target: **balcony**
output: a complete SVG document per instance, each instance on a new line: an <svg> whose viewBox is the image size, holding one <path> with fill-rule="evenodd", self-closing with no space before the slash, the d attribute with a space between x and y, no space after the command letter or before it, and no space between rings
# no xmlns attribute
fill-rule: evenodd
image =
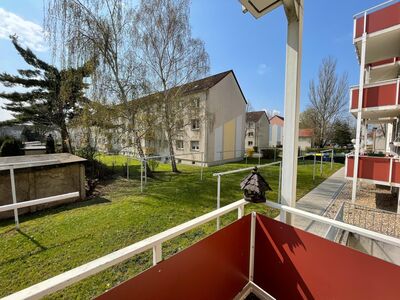
<svg viewBox="0 0 400 300"><path fill-rule="evenodd" d="M353 41L356 47L358 53L360 53L362 36L365 30L367 34L367 43L366 64L385 59L389 57L396 57L400 56L400 29L400 1L396 0L397 1L386 2L383 4L362 12L354 17L354 28Z"/></svg>
<svg viewBox="0 0 400 300"><path fill-rule="evenodd" d="M399 98L400 94L399 85L400 79L396 80L392 80L366 85L364 88L362 106L362 117L375 120L381 118L398 116L400 112ZM350 112L356 117L358 107L359 89L356 87L351 89L350 96Z"/></svg>
<svg viewBox="0 0 400 300"><path fill-rule="evenodd" d="M252 215L247 216L152 268L112 289L99 297L100 300L137 298L144 299L246 299L246 294L251 292L262 299L398 299L397 279L400 275L400 268L385 262L334 243L258 214L254 217L254 249L250 247L252 239Z"/></svg>
<svg viewBox="0 0 400 300"><path fill-rule="evenodd" d="M116 251L8 296L3 299L37 299L53 293L146 251L153 251L153 266L142 273L105 292L97 298L102 300L115 299L246 299L251 292L259 299L398 299L398 278L400 278L400 267L333 242L254 212L244 217L244 207L248 203L242 199L143 240ZM238 209L238 220L191 246L164 260L162 244L177 236ZM266 205L271 208L280 210L280 216L283 221L287 213L319 222L381 242L396 248L400 247L400 239L354 226L277 203L266 201Z"/></svg>
<svg viewBox="0 0 400 300"><path fill-rule="evenodd" d="M397 158L387 157L359 156L358 174L357 178L368 181L372 183L377 184L389 186L395 186L400 187L400 159ZM354 164L354 156L348 156L346 160L346 177L349 179L353 178Z"/></svg>
<svg viewBox="0 0 400 300"><path fill-rule="evenodd" d="M392 80L396 79L400 73L400 57L396 57L387 59L367 65L368 70L367 77L368 83L375 83L383 81Z"/></svg>

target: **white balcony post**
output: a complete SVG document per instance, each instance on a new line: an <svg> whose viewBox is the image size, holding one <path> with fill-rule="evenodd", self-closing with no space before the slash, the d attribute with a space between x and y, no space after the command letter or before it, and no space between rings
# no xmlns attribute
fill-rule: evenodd
<svg viewBox="0 0 400 300"><path fill-rule="evenodd" d="M241 219L244 215L244 205L242 205L238 207L238 219Z"/></svg>
<svg viewBox="0 0 400 300"><path fill-rule="evenodd" d="M162 245L161 243L153 246L152 250L153 254L153 266L161 262L162 258Z"/></svg>
<svg viewBox="0 0 400 300"><path fill-rule="evenodd" d="M362 37L361 52L360 66L359 89L357 115L357 122L356 135L355 139L356 139L354 158L353 180L352 187L352 203L354 203L356 199L357 192L358 172L359 156L360 148L361 124L362 118L362 107L364 87L365 67L366 44L367 40L367 35L365 31L365 23L364 26L364 32ZM366 21L366 13L364 17Z"/></svg>
<svg viewBox="0 0 400 300"><path fill-rule="evenodd" d="M386 152L390 154L391 151L390 146L391 141L392 143L393 131L393 125L392 123L388 123L387 125L386 136Z"/></svg>
<svg viewBox="0 0 400 300"><path fill-rule="evenodd" d="M282 190L281 197L282 203L295 208L296 200L297 168L298 162L298 140L299 118L300 94L301 66L302 44L303 18L303 0L296 1L292 0L283 0L285 11L288 21L288 26L286 50L285 90L284 119L285 119L283 137L282 178L285 178L282 182ZM286 218L288 224L293 224L291 216L288 214Z"/></svg>
<svg viewBox="0 0 400 300"><path fill-rule="evenodd" d="M218 175L217 178L217 209L221 208L220 207L220 199L221 183L221 175ZM217 230L221 229L220 228L220 219L218 216L217 221Z"/></svg>
<svg viewBox="0 0 400 300"><path fill-rule="evenodd" d="M252 211L251 218L250 238L250 251L249 270L249 281L253 281L254 275L254 265L255 245L255 240L256 220L256 213Z"/></svg>
<svg viewBox="0 0 400 300"><path fill-rule="evenodd" d="M10 174L11 188L13 204L16 204L17 202L16 194L15 181L14 167L12 166L10 166ZM14 208L14 213L15 223L16 229L19 229L19 224L18 209L16 208Z"/></svg>
<svg viewBox="0 0 400 300"><path fill-rule="evenodd" d="M397 214L400 214L400 188L398 191L398 197L397 210Z"/></svg>

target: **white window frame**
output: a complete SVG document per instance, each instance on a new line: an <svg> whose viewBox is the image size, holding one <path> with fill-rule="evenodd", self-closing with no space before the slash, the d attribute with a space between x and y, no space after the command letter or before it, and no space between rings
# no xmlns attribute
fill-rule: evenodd
<svg viewBox="0 0 400 300"><path fill-rule="evenodd" d="M197 140L194 140L190 141L190 148L192 152L199 152L200 150L200 142ZM197 147L193 147L194 142L195 143L197 143Z"/></svg>
<svg viewBox="0 0 400 300"><path fill-rule="evenodd" d="M176 140L176 149L179 150L184 150L184 141L182 140ZM179 146L180 142L182 147L179 147Z"/></svg>
<svg viewBox="0 0 400 300"><path fill-rule="evenodd" d="M191 129L194 131L196 131L200 130L200 120L198 119L192 119L191 125ZM194 125L197 125L197 127L194 127Z"/></svg>
<svg viewBox="0 0 400 300"><path fill-rule="evenodd" d="M253 141L248 141L248 146L254 146L254 145Z"/></svg>

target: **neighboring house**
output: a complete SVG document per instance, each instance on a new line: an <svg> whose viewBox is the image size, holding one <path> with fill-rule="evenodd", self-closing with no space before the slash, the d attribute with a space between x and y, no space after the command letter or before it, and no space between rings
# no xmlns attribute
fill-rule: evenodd
<svg viewBox="0 0 400 300"><path fill-rule="evenodd" d="M312 129L299 129L299 138L298 145L301 150L305 150L306 148L310 148L314 146L314 130Z"/></svg>
<svg viewBox="0 0 400 300"><path fill-rule="evenodd" d="M180 87L183 91L182 99L195 101L198 112L198 117L191 117L187 120L182 120L182 130L176 135L174 148L176 158L179 163L199 164L202 160L209 166L231 161L240 161L243 157L244 151L243 147L245 136L245 119L247 102L240 87L234 72L230 70L192 82ZM140 141L146 155L169 155L168 143L164 131L156 125L149 133L148 131ZM116 151L124 153L130 138L118 131L106 137L105 133L97 137L97 148L101 151ZM160 95L157 93L138 99L142 101L153 101ZM134 147L130 147L130 149L134 152Z"/></svg>
<svg viewBox="0 0 400 300"><path fill-rule="evenodd" d="M283 142L283 134L284 118L278 115L275 115L269 119L270 124L269 131L269 146L271 147L282 146Z"/></svg>
<svg viewBox="0 0 400 300"><path fill-rule="evenodd" d="M252 148L256 147L259 149L265 148L269 146L269 137L270 125L268 117L265 111L256 111L252 112L246 112L246 127L245 148Z"/></svg>

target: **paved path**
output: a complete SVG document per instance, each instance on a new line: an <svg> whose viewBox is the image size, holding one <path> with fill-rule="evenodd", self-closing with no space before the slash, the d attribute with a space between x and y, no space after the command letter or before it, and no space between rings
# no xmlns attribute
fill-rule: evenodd
<svg viewBox="0 0 400 300"><path fill-rule="evenodd" d="M297 202L296 207L297 208L319 215L323 215L328 206L337 195L340 191L347 180L344 177L344 168L341 168L330 177L323 182L310 192L303 197ZM323 237L328 229L329 225L324 224L307 219L299 216L295 216L294 226L300 228L304 230Z"/></svg>

